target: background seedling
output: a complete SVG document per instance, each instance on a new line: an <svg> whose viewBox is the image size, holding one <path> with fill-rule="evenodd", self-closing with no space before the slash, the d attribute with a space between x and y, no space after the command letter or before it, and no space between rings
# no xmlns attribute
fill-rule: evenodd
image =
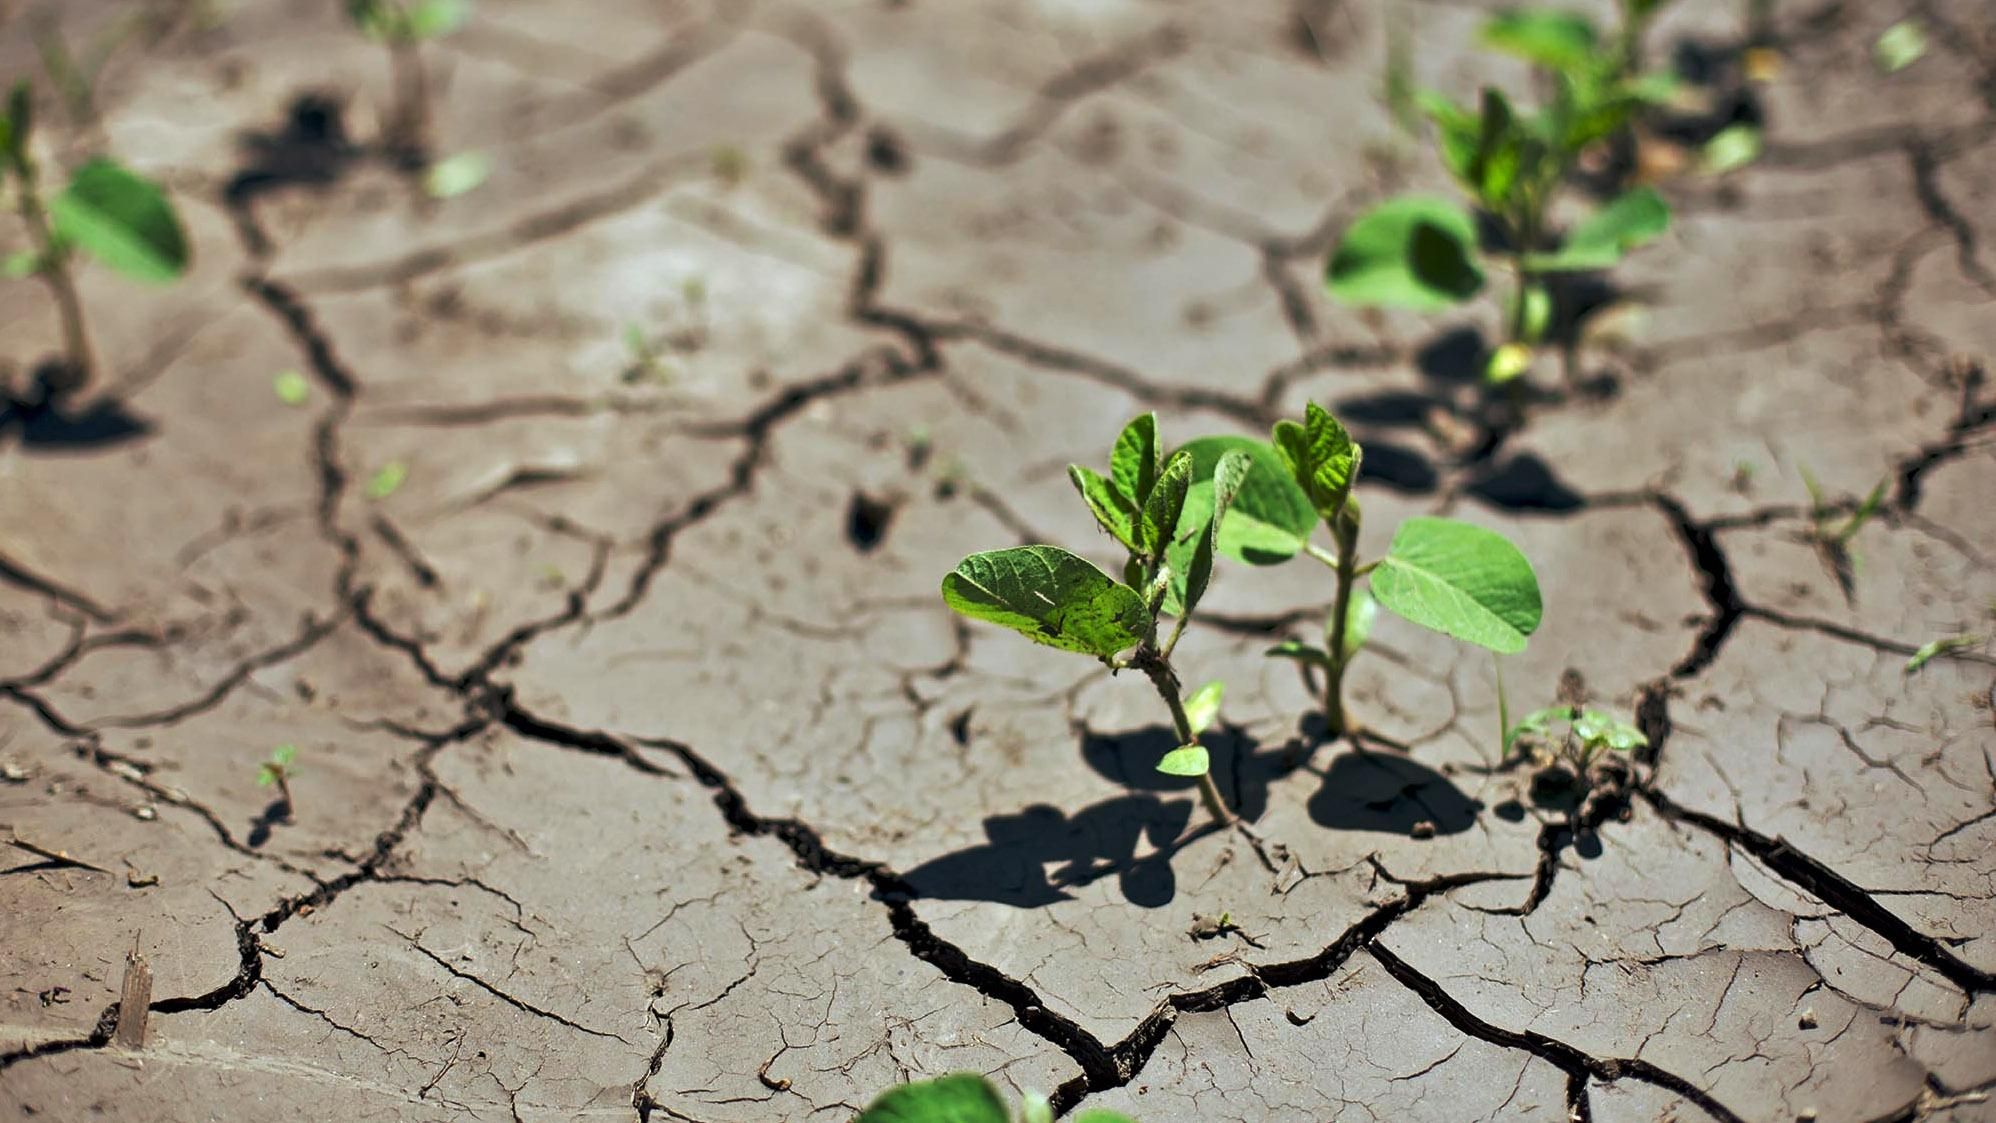
<svg viewBox="0 0 1996 1123"><path fill-rule="evenodd" d="M1924 56L1928 44L1924 27L1918 20L1903 20L1892 25L1880 35L1874 46L1874 59L1882 73L1891 74L1907 68Z"/></svg>
<svg viewBox="0 0 1996 1123"><path fill-rule="evenodd" d="M1503 751L1507 762L1532 762L1539 768L1533 780L1534 798L1540 802L1576 803L1574 822L1598 823L1600 809L1621 801L1634 777L1629 755L1649 745L1642 730L1607 713L1573 702L1537 710L1504 733Z"/></svg>
<svg viewBox="0 0 1996 1123"><path fill-rule="evenodd" d="M1014 1118L999 1093L986 1077L975 1073L961 1073L903 1085L881 1094L861 1113L855 1123L1013 1123ZM1021 1123L1053 1123L1052 1108L1043 1096L1030 1095L1016 1118ZM1089 1110L1074 1116L1074 1123L1136 1123L1124 1115L1102 1110Z"/></svg>
<svg viewBox="0 0 1996 1123"><path fill-rule="evenodd" d="M275 748L268 759L259 766L257 784L262 787L276 786L284 805L287 817L295 812L295 804L289 782L297 774L293 764L296 754L296 747L291 744L282 744Z"/></svg>
<svg viewBox="0 0 1996 1123"><path fill-rule="evenodd" d="M368 498L375 500L382 500L387 498L400 488L407 478L409 471L407 464L401 461L390 461L377 470L367 483L365 491Z"/></svg>
<svg viewBox="0 0 1996 1123"><path fill-rule="evenodd" d="M1855 598L1855 576L1860 560L1851 544L1858 532L1880 512L1889 480L1881 479L1871 492L1838 523L1838 506L1828 501L1812 473L1804 466L1797 466L1809 496L1812 525L1805 539L1816 549L1824 565L1838 585L1848 603Z"/></svg>
<svg viewBox="0 0 1996 1123"><path fill-rule="evenodd" d="M1965 634L1932 640L1918 648L1905 665L1905 674L1910 675L1916 673L1933 659L1951 652L1975 647L1990 637L1983 635Z"/></svg>
<svg viewBox="0 0 1996 1123"><path fill-rule="evenodd" d="M481 186L491 174L492 163L489 157L478 151L465 151L447 158L433 165L424 177L424 190L431 198L441 200L464 194Z"/></svg>
<svg viewBox="0 0 1996 1123"><path fill-rule="evenodd" d="M1446 200L1422 195L1397 196L1367 212L1346 229L1328 264L1327 278L1332 296L1351 304L1437 311L1465 302L1482 291L1492 255L1513 274L1502 345L1494 349L1483 371L1488 382L1504 383L1523 375L1552 321L1553 301L1547 278L1558 274L1609 269L1630 251L1662 234L1669 225L1669 209L1652 188L1630 189L1559 235L1550 220L1560 189L1588 150L1625 130L1639 107L1669 94L1669 79L1637 76L1642 31L1660 4L1655 0L1625 0L1623 25L1618 35L1605 40L1584 17L1536 9L1500 13L1484 28L1486 44L1526 58L1545 70L1552 93L1537 113L1520 114L1502 92L1486 87L1474 109L1429 90L1417 99L1435 127L1441 159L1494 234L1486 246L1474 214Z"/></svg>
<svg viewBox="0 0 1996 1123"><path fill-rule="evenodd" d="M1174 775L1197 776L1207 808L1219 823L1233 820L1210 773L1209 757L1197 738L1219 709L1220 688L1211 684L1184 700L1171 656L1213 576L1219 523L1250 474L1250 459L1242 453L1224 452L1204 465L1205 494L1197 509L1188 497L1195 469L1194 455L1183 449L1167 458L1161 454L1155 414L1144 414L1129 423L1115 442L1108 478L1080 465L1070 465L1069 476L1103 529L1128 550L1121 583L1084 559L1053 545L1034 545L971 555L942 581L942 596L951 608L968 617L1007 626L1040 644L1095 657L1113 669L1133 668L1146 674L1169 709L1177 746L1159 762L1159 769ZM1164 616L1176 617L1166 636L1159 638Z"/></svg>
<svg viewBox="0 0 1996 1123"><path fill-rule="evenodd" d="M394 93L391 108L382 127L382 147L402 166L415 171L428 164L429 118L427 82L420 55L421 42L442 36L460 26L470 14L470 0L348 0L347 9L350 20L364 35L384 44L388 52Z"/></svg>
<svg viewBox="0 0 1996 1123"><path fill-rule="evenodd" d="M1397 527L1385 557L1364 564L1358 558L1362 513L1351 492L1362 462L1362 449L1329 412L1311 402L1303 422L1278 421L1268 443L1240 437L1212 437L1188 444L1197 480L1186 510L1196 518L1203 510L1204 467L1224 456L1244 455L1253 467L1226 513L1216 541L1219 552L1252 565L1278 564L1303 553L1327 565L1335 574L1335 593L1322 647L1292 641L1271 649L1269 655L1292 659L1324 675L1323 702L1328 735L1335 737L1358 732L1341 699L1346 668L1364 645L1381 606L1411 622L1502 654L1521 651L1542 617L1541 597L1535 574L1524 555L1498 533L1455 520L1426 517L1411 519ZM1311 541L1319 522L1329 531L1331 550Z"/></svg>
<svg viewBox="0 0 1996 1123"><path fill-rule="evenodd" d="M94 364L82 303L74 282L73 266L78 253L85 254L133 279L156 283L172 282L185 272L190 256L184 229L160 187L105 156L94 158L75 170L66 189L43 205L39 167L31 148L33 109L30 89L24 81L12 88L0 127L0 174L11 179L15 208L27 228L35 248L8 257L5 272L14 277L39 276L49 288L58 310L66 352L63 376L46 381L46 395L55 398L88 385Z"/></svg>
<svg viewBox="0 0 1996 1123"><path fill-rule="evenodd" d="M273 392L283 404L291 406L302 406L310 397L310 383L300 371L286 369L273 377Z"/></svg>

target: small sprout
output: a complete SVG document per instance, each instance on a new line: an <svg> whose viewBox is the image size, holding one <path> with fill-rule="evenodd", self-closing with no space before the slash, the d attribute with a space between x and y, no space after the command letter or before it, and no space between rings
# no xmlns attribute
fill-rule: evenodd
<svg viewBox="0 0 1996 1123"><path fill-rule="evenodd" d="M626 385L649 381L664 384L671 382L671 366L664 360L662 348L648 337L640 324L633 321L624 324L623 341L631 361L620 377Z"/></svg>
<svg viewBox="0 0 1996 1123"><path fill-rule="evenodd" d="M897 1086L876 1097L859 1115L854 1123L1011 1123L1013 1118L999 1092L984 1075L966 1072ZM1051 1107L1043 1096L1027 1096L1019 1118L1025 1123L1051 1123ZM1124 1115L1097 1109L1084 1111L1072 1117L1073 1123L1136 1123Z"/></svg>
<svg viewBox="0 0 1996 1123"><path fill-rule="evenodd" d="M287 816L296 808L289 782L297 775L293 763L297 751L295 745L286 743L274 748L269 758L258 767L257 786L267 787L275 785L279 791Z"/></svg>
<svg viewBox="0 0 1996 1123"><path fill-rule="evenodd" d="M1763 137L1760 128L1747 124L1738 124L1723 129L1706 142L1701 152L1701 167L1707 174L1722 175L1746 166L1760 157L1763 147Z"/></svg>
<svg viewBox="0 0 1996 1123"><path fill-rule="evenodd" d="M301 406L308 400L310 392L310 384L303 374L295 370L286 370L273 377L273 389L279 401L288 406Z"/></svg>
<svg viewBox="0 0 1996 1123"><path fill-rule="evenodd" d="M1861 562L1851 544L1860 530L1881 511L1888 481L1882 478L1867 495L1839 525L1837 521L1837 507L1827 499L1820 486L1806 466L1798 467L1810 499L1812 525L1805 540L1815 547L1822 561L1848 602L1855 600L1855 575Z"/></svg>
<svg viewBox="0 0 1996 1123"><path fill-rule="evenodd" d="M1506 732L1504 742L1505 753L1529 752L1544 764L1564 763L1570 767L1577 778L1587 779L1596 760L1603 752L1629 753L1649 745L1648 739L1638 727L1601 711L1579 705L1563 704L1535 711Z"/></svg>
<svg viewBox="0 0 1996 1123"><path fill-rule="evenodd" d="M1493 351L1486 365L1484 376L1486 381L1494 385L1500 385L1514 380L1529 372L1533 363L1533 350L1527 343L1512 342L1501 345Z"/></svg>
<svg viewBox="0 0 1996 1123"><path fill-rule="evenodd" d="M384 500L396 492L406 480L409 473L408 464L398 460L388 462L375 472L366 485L366 496L374 500Z"/></svg>
<svg viewBox="0 0 1996 1123"><path fill-rule="evenodd" d="M394 95L391 110L385 115L381 136L383 147L409 169L419 169L427 164L429 122L428 85L418 48L422 42L440 37L459 27L470 16L471 0L347 0L349 21L366 37L384 45L389 56Z"/></svg>
<svg viewBox="0 0 1996 1123"><path fill-rule="evenodd" d="M1924 26L1917 20L1908 19L1895 23L1879 36L1874 47L1874 59L1880 70L1887 74L1897 73L1918 61L1928 50L1928 41Z"/></svg>
<svg viewBox="0 0 1996 1123"><path fill-rule="evenodd" d="M1987 636L1971 634L1965 634L1932 640L1918 648L1905 664L1904 673L1910 675L1916 673L1933 659L1951 652L1971 648L1985 641Z"/></svg>
<svg viewBox="0 0 1996 1123"><path fill-rule="evenodd" d="M466 151L451 156L433 165L425 175L423 187L429 196L439 200L452 198L470 192L484 183L491 174L492 162L488 156L478 151Z"/></svg>

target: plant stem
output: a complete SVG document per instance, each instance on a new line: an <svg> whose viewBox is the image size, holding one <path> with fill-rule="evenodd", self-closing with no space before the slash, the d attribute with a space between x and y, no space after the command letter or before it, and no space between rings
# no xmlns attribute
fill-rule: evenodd
<svg viewBox="0 0 1996 1123"><path fill-rule="evenodd" d="M1327 658L1324 708L1328 734L1334 738L1351 732L1342 701L1342 682L1347 662L1346 636L1352 593L1356 581L1355 560L1358 532L1357 515L1348 509L1333 520L1331 530L1337 541L1336 592L1327 632Z"/></svg>
<svg viewBox="0 0 1996 1123"><path fill-rule="evenodd" d="M1338 556L1313 543L1304 543L1304 552L1323 563L1335 571L1341 564Z"/></svg>
<svg viewBox="0 0 1996 1123"><path fill-rule="evenodd" d="M427 85L417 40L396 38L389 41L388 47L394 91L394 100L385 138L387 147L394 158L408 168L418 168L427 161Z"/></svg>
<svg viewBox="0 0 1996 1123"><path fill-rule="evenodd" d="M1159 652L1147 648L1139 651L1131 663L1146 674L1170 710L1175 735L1180 746L1197 743L1180 696L1180 683L1167 658ZM1221 826L1230 825L1235 821L1209 770L1199 776L1200 793L1207 810Z"/></svg>
<svg viewBox="0 0 1996 1123"><path fill-rule="evenodd" d="M90 381L94 364L83 316L82 304L68 267L69 253L56 242L40 197L35 165L25 157L15 169L18 187L18 211L36 244L40 257L37 273L48 287L56 304L75 389L80 389Z"/></svg>

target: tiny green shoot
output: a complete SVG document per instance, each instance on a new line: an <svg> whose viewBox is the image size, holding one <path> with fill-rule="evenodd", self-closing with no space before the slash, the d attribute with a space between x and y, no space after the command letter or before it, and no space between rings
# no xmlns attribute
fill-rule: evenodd
<svg viewBox="0 0 1996 1123"><path fill-rule="evenodd" d="M1917 20L1908 19L1895 23L1879 36L1874 46L1874 59L1881 72L1888 74L1896 73L1910 66L1923 57L1928 48L1928 40L1923 24Z"/></svg>
<svg viewBox="0 0 1996 1123"><path fill-rule="evenodd" d="M14 207L29 231L34 249L8 257L4 272L13 277L39 276L51 292L60 320L68 366L76 389L89 382L95 363L72 268L78 255L85 255L134 280L158 284L176 280L187 271L191 255L182 222L159 185L107 157L94 157L74 170L63 191L44 202L38 162L32 150L33 101L26 81L14 85L0 120L0 181L12 179Z"/></svg>
<svg viewBox="0 0 1996 1123"><path fill-rule="evenodd" d="M409 473L408 465L404 461L395 460L382 465L370 478L366 486L365 492L368 498L374 500L383 500L394 494L405 482Z"/></svg>
<svg viewBox="0 0 1996 1123"><path fill-rule="evenodd" d="M284 370L273 377L273 390L279 401L288 406L301 406L309 399L310 385L305 376L297 370Z"/></svg>
<svg viewBox="0 0 1996 1123"><path fill-rule="evenodd" d="M276 746L268 759L260 764L257 777L257 785L263 787L276 786L288 814L296 809L289 781L297 776L293 762L297 751L295 745L286 743Z"/></svg>
<svg viewBox="0 0 1996 1123"><path fill-rule="evenodd" d="M965 1072L901 1085L879 1095L860 1113L854 1123L1013 1123L1014 1118L995 1086L982 1074ZM1017 1118L1020 1123L1052 1123L1052 1108L1043 1096L1028 1095ZM1073 1117L1073 1123L1135 1123L1121 1114L1097 1109L1082 1112Z"/></svg>
<svg viewBox="0 0 1996 1123"><path fill-rule="evenodd" d="M1156 416L1147 412L1126 425L1113 446L1108 477L1080 465L1070 465L1069 477L1098 523L1126 552L1120 581L1083 558L1053 545L1033 545L972 554L941 582L946 604L964 616L1010 628L1039 644L1093 657L1114 670L1133 669L1145 674L1168 708L1177 745L1158 766L1173 775L1197 776L1206 808L1219 823L1234 822L1211 773L1194 714L1209 723L1217 713L1222 687L1209 685L1185 700L1172 655L1215 570L1220 522L1249 479L1252 463L1247 454L1226 450L1200 465L1192 452L1182 449L1166 458L1159 442ZM1204 490L1196 501L1191 495L1196 470Z"/></svg>
<svg viewBox="0 0 1996 1123"><path fill-rule="evenodd" d="M1705 143L1701 151L1701 167L1707 174L1722 175L1746 166L1759 158L1763 149L1763 135L1759 128L1750 124L1736 124L1722 130Z"/></svg>
<svg viewBox="0 0 1996 1123"><path fill-rule="evenodd" d="M1805 538L1816 550L1847 601L1855 598L1855 575L1861 562L1851 543L1861 529L1880 513L1889 480L1881 479L1867 495L1838 523L1839 508L1827 499L1819 484L1806 465L1797 465L1810 501L1811 528Z"/></svg>
<svg viewBox="0 0 1996 1123"><path fill-rule="evenodd" d="M1564 764L1580 779L1591 779L1594 766L1604 752L1627 753L1648 746L1648 738L1637 727L1602 711L1578 705L1562 704L1535 711L1507 730L1504 739L1504 750L1507 756L1523 751L1529 753L1543 764Z"/></svg>
<svg viewBox="0 0 1996 1123"><path fill-rule="evenodd" d="M1934 658L1956 651L1974 647L1989 639L1986 635L1964 634L1932 640L1918 648L1905 664L1904 673L1908 675L1915 674Z"/></svg>
<svg viewBox="0 0 1996 1123"><path fill-rule="evenodd" d="M424 190L430 197L441 200L463 195L482 185L490 176L492 169L492 159L482 152L473 150L459 153L441 160L431 167L424 177Z"/></svg>

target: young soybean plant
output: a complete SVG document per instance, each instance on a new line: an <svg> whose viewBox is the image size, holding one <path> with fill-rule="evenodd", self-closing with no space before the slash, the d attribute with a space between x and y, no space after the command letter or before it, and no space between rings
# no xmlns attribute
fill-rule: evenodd
<svg viewBox="0 0 1996 1123"><path fill-rule="evenodd" d="M1200 499L1191 502L1194 455L1183 449L1166 459L1159 448L1156 415L1147 413L1129 422L1114 444L1109 478L1074 464L1069 475L1101 526L1129 552L1121 583L1077 555L1052 545L1034 545L973 554L942 580L942 598L964 616L1009 627L1039 644L1094 657L1113 669L1134 668L1146 674L1169 709L1178 746L1159 761L1159 771L1198 778L1207 810L1222 824L1233 820L1211 776L1209 754L1197 739L1217 714L1221 687L1214 682L1185 700L1170 657L1213 576L1219 524L1249 475L1250 458L1240 453L1221 454L1206 464ZM1161 623L1165 615L1176 618L1160 641Z"/></svg>
<svg viewBox="0 0 1996 1123"><path fill-rule="evenodd" d="M876 1097L854 1123L1012 1123L1013 1117L997 1090L984 1076L974 1073L960 1073L899 1086ZM1044 1097L1029 1096L1022 1107L1018 1123L1053 1123L1052 1108ZM1104 1110L1089 1110L1076 1115L1073 1123L1135 1123L1130 1117Z"/></svg>
<svg viewBox="0 0 1996 1123"><path fill-rule="evenodd" d="M1269 655L1297 660L1324 673L1324 714L1329 736L1351 736L1360 730L1343 705L1342 686L1347 668L1367 639L1380 606L1414 623L1501 654L1521 652L1542 618L1541 593L1530 563L1514 545L1495 532L1459 521L1432 517L1411 518L1397 528L1385 556L1370 562L1359 561L1361 511L1351 492L1362 462L1362 449L1330 412L1311 402L1303 422L1279 421L1267 443L1241 437L1211 437L1187 445L1196 467L1224 455L1246 455L1252 464L1247 485L1234 497L1216 544L1223 554L1254 565L1278 564L1304 553L1331 568L1336 585L1322 647L1290 641L1271 650ZM1334 548L1326 550L1311 540L1319 521L1326 527Z"/></svg>
<svg viewBox="0 0 1996 1123"><path fill-rule="evenodd" d="M1365 213L1347 229L1329 261L1327 279L1331 295L1350 304L1439 311L1467 301L1482 291L1492 256L1515 278L1505 309L1504 343L1493 350L1483 373L1488 382L1505 383L1526 374L1552 320L1553 303L1546 277L1563 273L1606 270L1668 228L1669 209L1653 188L1632 188L1560 234L1551 221L1551 209L1584 150L1620 132L1662 84L1630 77L1595 43L1592 28L1581 21L1587 32L1556 50L1557 35L1511 36L1566 64L1552 69L1549 104L1535 114L1521 115L1500 91L1485 87L1474 110L1430 90L1420 96L1421 107L1437 127L1439 155L1477 212L1487 217L1494 237L1486 250L1475 214L1445 199L1424 195L1396 196Z"/></svg>
<svg viewBox="0 0 1996 1123"><path fill-rule="evenodd" d="M458 28L470 14L470 0L347 0L349 20L367 37L384 44L388 50L394 92L392 108L382 128L382 141L389 154L406 168L420 170L429 163L429 112L427 82L420 55L420 44Z"/></svg>
<svg viewBox="0 0 1996 1123"><path fill-rule="evenodd" d="M93 374L94 360L73 270L78 254L87 255L129 278L152 283L172 282L185 273L190 257L185 231L161 187L106 157L96 157L74 171L66 188L44 203L39 165L32 152L33 103L27 82L14 85L0 120L0 180L12 179L14 207L27 229L34 248L6 257L3 271L12 278L38 277L48 286L58 310L66 354L66 377L48 387L53 392L71 392L86 386Z"/></svg>

